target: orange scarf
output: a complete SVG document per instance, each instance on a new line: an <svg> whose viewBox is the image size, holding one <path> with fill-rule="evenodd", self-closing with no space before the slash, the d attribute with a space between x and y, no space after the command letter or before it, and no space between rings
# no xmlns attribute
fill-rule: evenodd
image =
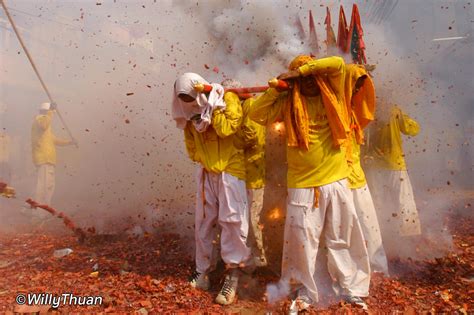
<svg viewBox="0 0 474 315"><path fill-rule="evenodd" d="M364 141L364 137L363 130L370 122L374 120L375 110L375 89L374 84L367 72L364 66L353 64L348 64L346 67L345 92L346 107L352 118L352 123L351 127L355 133L357 143L362 144ZM365 76L366 77L363 84L358 91L355 91L356 82L360 78Z"/></svg>
<svg viewBox="0 0 474 315"><path fill-rule="evenodd" d="M286 131L287 132L288 146L299 147L308 150L309 148L309 119L306 101L305 97L301 97L299 82L295 81L292 89L290 93L288 93L287 105L286 105L284 118Z"/></svg>
<svg viewBox="0 0 474 315"><path fill-rule="evenodd" d="M309 119L306 101L306 97L302 97L298 80L295 80L294 86L288 96L284 117L287 134L288 146L299 147L306 150L309 150ZM343 100L338 99L327 78L320 76L314 76L316 82L320 89L323 103L325 108L332 134L333 141L335 146L339 147L349 142L350 136L350 119ZM294 70L314 59L309 56L302 55L295 58L290 64L289 69Z"/></svg>

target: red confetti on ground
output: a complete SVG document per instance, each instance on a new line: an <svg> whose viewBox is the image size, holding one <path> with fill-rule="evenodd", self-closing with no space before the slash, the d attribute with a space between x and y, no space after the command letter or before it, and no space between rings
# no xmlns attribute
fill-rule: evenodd
<svg viewBox="0 0 474 315"><path fill-rule="evenodd" d="M0 313L18 310L15 300L17 293L46 292L58 295L72 290L76 296L98 295L103 297L103 304L99 306L75 306L61 305L58 312L68 313L73 312L94 313L103 312L130 313L143 309L156 314L170 313L245 314L286 313L289 302L285 301L271 307L264 301L265 284L278 280L273 273L260 271L252 276L242 276L239 286L239 298L233 305L225 307L215 304L214 299L222 283L222 270L211 275L212 290L208 292L192 289L187 283L187 278L193 267L193 261L189 252L189 245L176 234L159 234L136 238L119 235L93 235L87 238L87 242L79 245L72 236L29 234L0 234ZM456 250L443 258L417 262L403 261L391 261L392 277L374 276L372 280L370 296L366 299L370 313L452 313L467 314L473 312L474 274L474 232L472 234L473 218L457 217L450 223ZM335 300L327 307L319 306L306 314L342 314L363 313L363 311ZM67 247L74 249L71 254L59 259L53 257L54 250ZM96 270L95 265L99 274L90 275Z"/></svg>

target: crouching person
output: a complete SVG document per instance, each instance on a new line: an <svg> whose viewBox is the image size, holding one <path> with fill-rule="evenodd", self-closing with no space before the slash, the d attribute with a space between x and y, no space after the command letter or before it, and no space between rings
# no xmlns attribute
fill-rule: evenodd
<svg viewBox="0 0 474 315"><path fill-rule="evenodd" d="M234 136L242 121L242 111L238 96L233 93L224 93L224 89L219 84L212 84L212 91L208 93L199 93L194 90L194 85L198 83L209 84L202 77L193 73L185 73L176 80L174 88L173 115L178 127L184 130L186 148L190 158L199 164L197 175L197 200L195 216L196 269L190 279L191 286L205 290L209 288L210 284L208 275L212 268L212 256L217 230L215 226L219 225L221 229L221 256L228 271L222 288L216 298L216 302L223 305L231 304L234 300L237 290L240 268L245 267L250 257L250 251L246 244L249 226L248 209L245 181L245 169L243 152L234 146Z"/></svg>
<svg viewBox="0 0 474 315"><path fill-rule="evenodd" d="M263 234L261 222L261 217L263 208L265 179L265 153L266 127L259 124L250 119L248 115L251 109L254 99L250 97L243 101L242 106L243 117L241 126L236 135L234 143L237 148L243 149L246 172L246 183L249 209L250 223L248 239L248 244L251 250L252 259L255 267L264 267L268 265L263 242ZM221 84L226 88L241 88L243 84L233 79L226 79Z"/></svg>

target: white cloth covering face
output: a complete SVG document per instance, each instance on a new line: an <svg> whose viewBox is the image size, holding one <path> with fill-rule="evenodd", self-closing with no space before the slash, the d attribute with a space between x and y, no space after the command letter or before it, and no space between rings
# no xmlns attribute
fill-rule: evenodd
<svg viewBox="0 0 474 315"><path fill-rule="evenodd" d="M208 82L199 75L195 73L184 73L175 81L173 102L172 107L172 116L175 121L178 128L184 130L187 121L191 120L193 116L200 114L200 119L192 121L198 133L206 131L211 122L213 111L217 108L225 108L226 105L223 99L224 93L224 88L220 85L215 83L211 84L212 88L208 98L205 93L199 93L194 90L194 85L198 83L209 84ZM178 96L180 94L185 94L195 98L195 101L187 103L181 100Z"/></svg>

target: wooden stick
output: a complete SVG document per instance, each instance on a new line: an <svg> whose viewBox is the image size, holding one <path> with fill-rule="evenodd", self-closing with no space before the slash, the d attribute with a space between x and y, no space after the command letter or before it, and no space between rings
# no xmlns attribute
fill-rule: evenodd
<svg viewBox="0 0 474 315"><path fill-rule="evenodd" d="M269 87L276 88L281 90L285 90L289 89L289 85L286 81L277 79L278 78L274 78L269 80L267 86L255 86L251 87L231 88L225 88L225 92L233 92L241 96L246 96L243 98L248 98L248 94L253 93L262 93L266 91ZM208 93L212 91L212 86L208 84L201 83L197 83L193 86L195 91L201 93Z"/></svg>
<svg viewBox="0 0 474 315"><path fill-rule="evenodd" d="M16 35L30 63L40 82L50 101L52 103L54 102L52 97L37 68L19 33L13 20L5 4L4 0L0 0L3 8L7 16L8 20L9 20ZM56 109L57 114L71 139L74 139L70 130L64 120L58 109ZM76 148L78 146L76 142Z"/></svg>

